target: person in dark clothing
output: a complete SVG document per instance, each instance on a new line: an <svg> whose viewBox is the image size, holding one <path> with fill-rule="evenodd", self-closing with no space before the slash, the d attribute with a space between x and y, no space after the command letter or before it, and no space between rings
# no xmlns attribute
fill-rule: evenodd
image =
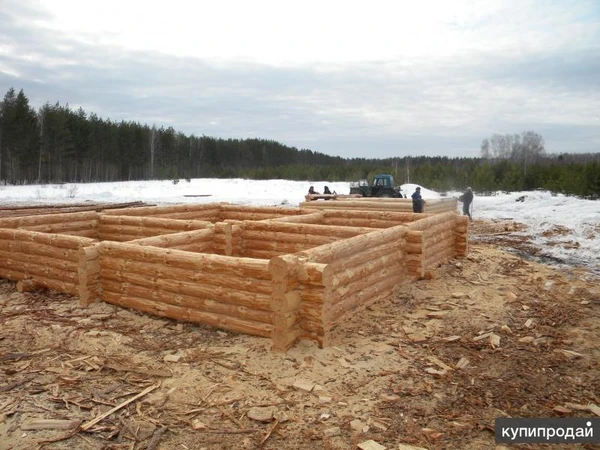
<svg viewBox="0 0 600 450"><path fill-rule="evenodd" d="M472 189L471 187L467 187L466 191L459 197L459 202L460 200L463 204L463 215L467 215L472 222L472 218L471 214L470 209L473 199L473 194Z"/></svg>
<svg viewBox="0 0 600 450"><path fill-rule="evenodd" d="M324 186L324 194L332 194L332 193L329 188L328 186Z"/></svg>
<svg viewBox="0 0 600 450"><path fill-rule="evenodd" d="M310 186L309 189L308 194L310 194L319 195L320 193L316 191L315 191L313 186Z"/></svg>
<svg viewBox="0 0 600 450"><path fill-rule="evenodd" d="M416 213L422 213L423 211L424 200L422 199L421 192L421 188L417 187L415 191L411 196L413 205L413 212Z"/></svg>

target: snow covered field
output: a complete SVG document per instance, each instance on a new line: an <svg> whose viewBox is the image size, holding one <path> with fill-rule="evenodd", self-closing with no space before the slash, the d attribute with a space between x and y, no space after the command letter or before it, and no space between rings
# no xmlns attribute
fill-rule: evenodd
<svg viewBox="0 0 600 450"><path fill-rule="evenodd" d="M286 205L292 207L302 202L310 186L321 193L326 184L333 191L346 194L350 191L348 182L269 180L221 179L193 179L188 182L181 179L176 185L172 180L156 181L142 181L78 184L11 186L0 186L0 206L11 206L29 204L81 203L86 201L103 202L121 202L140 201L157 204L226 202L262 206ZM582 264L596 271L600 271L600 201L583 200L562 195L553 195L548 192L527 192L499 193L493 196L482 197L475 194L473 205L473 219L509 219L527 225L527 230L521 233L530 236L534 245L544 248L545 254L572 264ZM422 194L425 199L441 198L439 194L423 187ZM402 189L410 196L417 185L405 184ZM447 195L457 197L460 193L454 192ZM524 201L516 201L524 195Z"/></svg>

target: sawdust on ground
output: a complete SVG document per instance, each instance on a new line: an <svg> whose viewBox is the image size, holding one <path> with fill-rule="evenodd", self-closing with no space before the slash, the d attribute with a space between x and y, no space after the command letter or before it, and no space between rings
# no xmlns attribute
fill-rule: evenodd
<svg viewBox="0 0 600 450"><path fill-rule="evenodd" d="M594 275L580 268L555 268L504 251L502 239L519 224L476 221L472 229L473 242L486 235L485 242L471 244L468 258L454 260L438 269L436 277L400 287L392 299L372 305L336 329L333 346L321 350L313 342L302 342L284 354L271 352L269 340L149 316L103 303L80 309L76 298L47 291L18 293L13 282L0 279L0 450L35 449L355 449L359 443L372 440L391 450L401 443L429 449L494 449L494 419L500 417L593 417L600 400L600 285ZM510 448L537 448L533 444Z"/></svg>

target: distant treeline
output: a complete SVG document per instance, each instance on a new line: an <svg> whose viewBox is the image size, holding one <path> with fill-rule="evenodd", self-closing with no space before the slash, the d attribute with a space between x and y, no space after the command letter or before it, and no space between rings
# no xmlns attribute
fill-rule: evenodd
<svg viewBox="0 0 600 450"><path fill-rule="evenodd" d="M525 132L520 135L493 136L482 143L481 158L405 157L379 159L334 157L306 149L299 150L272 140L258 139L223 139L206 136L186 135L173 129L123 121L117 123L80 109L74 110L65 105L47 103L35 112L23 91L17 93L11 87L0 104L0 183L11 184L118 181L148 179L186 179L206 177L231 178L347 181L372 178L375 173L393 173L398 184L412 182L438 191L461 190L470 185L475 191L518 190L543 189L591 198L600 198L600 154L574 154L546 155L542 137L532 132Z"/></svg>

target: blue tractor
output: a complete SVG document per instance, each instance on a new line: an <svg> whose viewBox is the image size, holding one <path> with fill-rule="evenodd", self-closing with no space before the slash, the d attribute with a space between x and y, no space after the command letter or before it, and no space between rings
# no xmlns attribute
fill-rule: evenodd
<svg viewBox="0 0 600 450"><path fill-rule="evenodd" d="M367 180L359 180L361 181L351 183L350 190L350 194L359 194L365 197L394 198L405 198L399 186L395 186L393 176L389 174L376 174L371 185L370 186Z"/></svg>

